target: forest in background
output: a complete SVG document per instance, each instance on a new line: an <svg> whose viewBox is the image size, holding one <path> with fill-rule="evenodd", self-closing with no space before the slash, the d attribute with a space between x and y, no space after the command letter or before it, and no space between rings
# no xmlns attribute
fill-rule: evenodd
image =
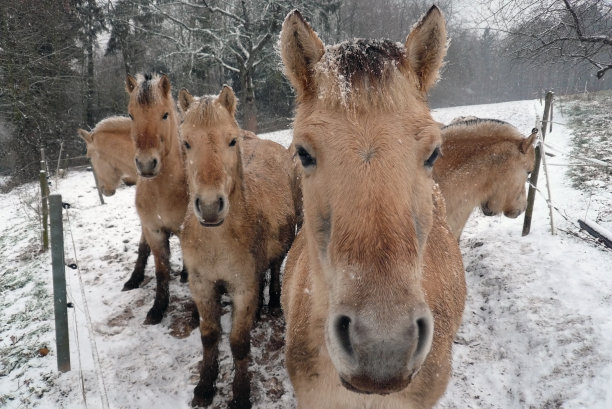
<svg viewBox="0 0 612 409"><path fill-rule="evenodd" d="M171 79L174 95L183 87L195 95L218 93L224 83L231 85L240 99L239 122L243 128L264 132L290 127L293 110L293 91L283 75L276 45L283 18L292 9L298 8L327 45L355 37L386 38L403 42L412 25L431 5L431 1L375 0L298 0L291 2L268 0L65 0L51 2L42 0L0 0L0 174L12 176L15 184L38 175L41 147L45 150L51 169L85 163L85 145L77 135L77 128L91 129L100 120L111 115L126 115L127 97L124 87L126 74L145 72L166 73ZM604 61L612 63L611 6L603 0L554 0L530 2L540 7L547 2L547 14L535 14L528 8L529 0L499 0L489 19L467 22L465 16L471 14L472 5L464 0L444 0L436 2L446 15L450 42L441 80L429 96L430 106L437 107L497 102L541 97L544 89L553 89L558 95L612 89L612 78ZM535 20L503 15L504 8L520 2ZM551 32L560 33L556 38L548 38ZM57 163L61 151L63 162Z"/></svg>

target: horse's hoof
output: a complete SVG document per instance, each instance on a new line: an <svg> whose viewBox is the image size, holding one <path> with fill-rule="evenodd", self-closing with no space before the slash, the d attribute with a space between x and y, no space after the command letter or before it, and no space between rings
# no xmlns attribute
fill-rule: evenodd
<svg viewBox="0 0 612 409"><path fill-rule="evenodd" d="M282 310L280 306L276 307L269 307L269 314L272 316L277 318L283 315L282 312Z"/></svg>
<svg viewBox="0 0 612 409"><path fill-rule="evenodd" d="M232 399L229 404L228 407L231 409L251 409L252 406L248 396L246 398L242 397Z"/></svg>
<svg viewBox="0 0 612 409"><path fill-rule="evenodd" d="M127 281L124 285L122 291L129 291L138 288L140 283L134 282L130 280L131 281Z"/></svg>
<svg viewBox="0 0 612 409"><path fill-rule="evenodd" d="M147 314L146 318L144 322L145 325L154 325L158 324L162 321L163 315L163 313L153 309L151 309Z"/></svg>
<svg viewBox="0 0 612 409"><path fill-rule="evenodd" d="M194 390L194 396L190 406L195 407L205 407L210 405L213 401L214 397L216 393L216 387L209 388L211 387L204 387L198 384Z"/></svg>

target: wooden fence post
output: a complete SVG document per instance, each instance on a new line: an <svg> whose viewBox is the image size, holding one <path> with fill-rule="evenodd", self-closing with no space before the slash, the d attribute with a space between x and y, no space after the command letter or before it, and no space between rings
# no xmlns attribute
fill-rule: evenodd
<svg viewBox="0 0 612 409"><path fill-rule="evenodd" d="M55 318L56 345L58 370L65 373L71 369L70 358L67 305L66 290L65 266L63 233L62 206L61 195L55 194L49 197L51 220L52 265L53 277L53 293Z"/></svg>
<svg viewBox="0 0 612 409"><path fill-rule="evenodd" d="M94 168L90 161L91 168L94 178L96 187L99 197L101 204L105 204L102 193L100 189L98 179Z"/></svg>
<svg viewBox="0 0 612 409"><path fill-rule="evenodd" d="M49 246L49 241L48 222L49 214L48 203L49 189L45 163L44 161L41 161L41 169L39 175L41 194L41 203L42 241L42 245L43 251L48 250Z"/></svg>
<svg viewBox="0 0 612 409"><path fill-rule="evenodd" d="M538 143L535 150L535 166L530 178L530 184L528 193L527 206L525 214L522 236L528 235L530 231L535 195L540 165L541 161L542 151ZM545 102L544 113L542 118L541 131L542 138L541 143L543 144L545 139L546 131L548 127L554 93L551 91L547 91L545 98Z"/></svg>

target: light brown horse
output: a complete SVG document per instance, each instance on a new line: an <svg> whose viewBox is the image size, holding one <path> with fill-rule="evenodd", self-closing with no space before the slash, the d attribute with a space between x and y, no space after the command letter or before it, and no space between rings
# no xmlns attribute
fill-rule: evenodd
<svg viewBox="0 0 612 409"><path fill-rule="evenodd" d="M297 11L290 13L284 21L280 38L280 49L286 74L298 93L293 141L303 167L304 224L289 254L283 282L282 304L286 317L286 363L300 408L431 408L445 391L451 370L451 350L454 336L460 324L465 300L465 277L459 248L446 223L444 202L430 174L441 143L440 126L431 117L425 94L435 82L446 51L445 21L439 9L433 6L414 27L404 44L383 40L356 40L326 47Z"/></svg>
<svg viewBox="0 0 612 409"><path fill-rule="evenodd" d="M138 176L134 160L135 148L131 136L132 121L129 117L113 116L100 121L92 131L88 132L82 129L78 129L78 133L87 145L87 155L90 159L103 194L107 196L113 196L121 180L128 186L136 184ZM136 265L128 281L124 284L123 291L130 290L138 287L144 279L144 273L147 261L151 251L141 231ZM182 281L186 280L186 273L182 273Z"/></svg>
<svg viewBox="0 0 612 409"><path fill-rule="evenodd" d="M179 145L178 134L178 114L172 97L170 79L166 76L146 74L135 77L128 75L126 81L126 89L129 94L128 112L131 119L131 135L135 148L134 160L139 174L136 191L136 207L141 223L143 234L141 244L148 243L154 256L157 287L154 304L147 314L145 324L155 324L160 322L169 302L170 254L169 235L179 233L185 215L188 199L183 160ZM138 281L143 277L131 277ZM130 279L126 285L132 284Z"/></svg>
<svg viewBox="0 0 612 409"><path fill-rule="evenodd" d="M221 335L220 312L220 293L226 290L233 302L232 327L229 339L234 362L233 397L230 408L250 408L250 377L248 371L250 344L250 334L258 304L260 279L270 266L273 283L279 277L281 264L294 238L296 218L292 189L293 165L289 151L275 142L253 138L239 138L240 131L235 120L236 99L231 88L225 86L217 97L206 97L196 100L184 89L179 95L179 102L185 114L181 129L190 199L181 240L185 262L190 275L189 285L200 315L200 327L204 356L199 382L194 391L193 406L210 405L213 400L218 369L218 345ZM280 289L278 285L270 295L270 305L279 305Z"/></svg>
<svg viewBox="0 0 612 409"><path fill-rule="evenodd" d="M137 172L134 163L134 147L130 135L131 121L128 117L112 116L100 121L90 133L82 129L78 129L79 136L87 143L87 157L90 159L98 180L100 188L105 196L113 196L121 181L130 186L136 184L137 178Z"/></svg>
<svg viewBox="0 0 612 409"><path fill-rule="evenodd" d="M474 207L479 206L485 215L489 216L503 213L506 217L517 218L527 207L526 188L527 177L533 169L535 161L535 150L534 145L537 129L532 130L532 134L526 138L511 124L496 119L475 119L455 121L442 129L442 155L436 162L433 168L433 178L439 185L446 202L448 224L456 238L459 239L463 229Z"/></svg>

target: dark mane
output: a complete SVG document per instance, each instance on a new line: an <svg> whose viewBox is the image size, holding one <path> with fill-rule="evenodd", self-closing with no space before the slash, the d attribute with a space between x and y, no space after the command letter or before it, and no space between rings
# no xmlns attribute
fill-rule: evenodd
<svg viewBox="0 0 612 409"><path fill-rule="evenodd" d="M353 85L358 81L366 78L372 80L379 80L383 78L388 70L391 66L395 67L402 64L405 58L405 50L403 45L387 39L378 40L364 39L355 39L350 41L346 41L331 47L326 50L327 60L327 64L336 68L338 75L343 77L348 84Z"/></svg>
<svg viewBox="0 0 612 409"><path fill-rule="evenodd" d="M150 73L145 73L144 78L140 85L140 88L138 96L138 102L139 104L147 106L152 104L154 100L154 96L152 92L152 88L153 75Z"/></svg>
<svg viewBox="0 0 612 409"><path fill-rule="evenodd" d="M199 98L187 111L185 115L185 122L189 121L198 126L212 126L222 119L222 113L224 110L217 104L215 104L216 96L207 95Z"/></svg>
<svg viewBox="0 0 612 409"><path fill-rule="evenodd" d="M442 130L453 127L458 126L471 126L479 124L489 123L493 123L503 125L510 125L509 123L501 120L496 119L480 118L470 119L457 122L446 125L440 129Z"/></svg>

